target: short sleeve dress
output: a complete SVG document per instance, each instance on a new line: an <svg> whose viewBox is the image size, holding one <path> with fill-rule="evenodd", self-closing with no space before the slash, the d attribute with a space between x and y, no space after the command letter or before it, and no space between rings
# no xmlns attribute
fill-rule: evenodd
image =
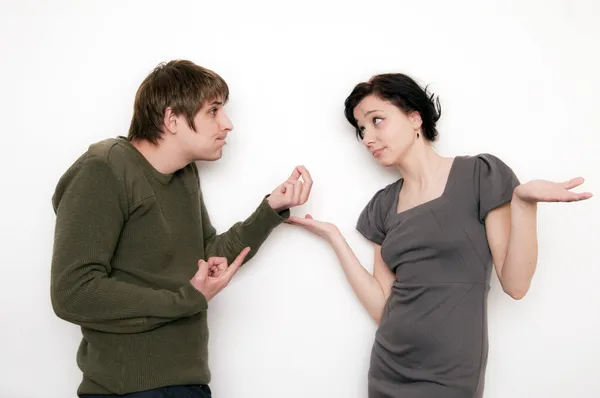
<svg viewBox="0 0 600 398"><path fill-rule="evenodd" d="M514 188L520 184L513 170L498 158L490 154L480 154L475 156L458 156L454 158L444 191L440 197L399 213L396 211L403 180L399 180L376 192L359 217L356 229L369 240L381 246L382 258L396 276L372 348L368 379L369 398L481 398L483 393L488 346L486 303L493 266L485 229L485 220L489 211L511 201Z"/></svg>

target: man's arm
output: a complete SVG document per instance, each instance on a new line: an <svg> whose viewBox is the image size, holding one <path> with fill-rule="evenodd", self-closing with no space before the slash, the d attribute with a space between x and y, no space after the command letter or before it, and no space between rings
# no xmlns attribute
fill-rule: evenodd
<svg viewBox="0 0 600 398"><path fill-rule="evenodd" d="M258 207L245 221L236 223L227 231L218 235L212 224L202 196L201 189L199 196L204 241L205 257L225 257L230 263L244 247L250 247L251 251L244 261L247 261L253 257L275 227L284 222L290 215L290 208L296 206L304 204L308 199L312 185L312 180L309 172L302 166L297 166L289 178L283 183L275 188L272 193L268 195L263 199Z"/></svg>
<svg viewBox="0 0 600 398"><path fill-rule="evenodd" d="M281 224L290 214L290 210L285 210L279 213L272 209L265 198L258 207L245 221L236 223L225 232L217 235L216 230L212 224L203 200L200 195L200 202L202 225L204 237L204 248L206 258L213 257L225 257L230 264L238 253L245 247L250 247L251 251L246 257L244 263L251 259L262 245L274 228Z"/></svg>
<svg viewBox="0 0 600 398"><path fill-rule="evenodd" d="M54 207L57 214L51 270L51 300L55 312L61 319L89 328L110 333L135 333L153 329L165 323L206 310L207 302L204 296L189 283L182 286L176 291L160 290L138 286L111 278L111 260L124 223L128 215L127 202L123 188L110 167L102 158L89 157L76 166L70 169L60 181L54 199Z"/></svg>

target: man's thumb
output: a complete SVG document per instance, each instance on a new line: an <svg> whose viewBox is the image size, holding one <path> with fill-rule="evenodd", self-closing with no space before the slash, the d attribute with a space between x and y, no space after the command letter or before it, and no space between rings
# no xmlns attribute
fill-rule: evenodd
<svg viewBox="0 0 600 398"><path fill-rule="evenodd" d="M205 279L208 274L209 268L208 263L201 259L201 260L198 261L198 271L195 275L196 279Z"/></svg>

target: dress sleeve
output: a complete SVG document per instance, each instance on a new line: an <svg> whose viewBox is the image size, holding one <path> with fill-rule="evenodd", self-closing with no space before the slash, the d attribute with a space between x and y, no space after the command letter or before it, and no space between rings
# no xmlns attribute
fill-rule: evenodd
<svg viewBox="0 0 600 398"><path fill-rule="evenodd" d="M387 189L383 188L375 193L375 194L360 213L357 223L356 228L362 235L370 241L379 245L382 244L386 236L386 229L384 224L385 218L385 211L387 208L385 205L386 193Z"/></svg>
<svg viewBox="0 0 600 398"><path fill-rule="evenodd" d="M475 192L477 197L479 209L479 218L480 222L484 223L487 216L490 211L511 201L514 189L521 183L511 168L496 156L489 154L481 154L476 156L475 177Z"/></svg>

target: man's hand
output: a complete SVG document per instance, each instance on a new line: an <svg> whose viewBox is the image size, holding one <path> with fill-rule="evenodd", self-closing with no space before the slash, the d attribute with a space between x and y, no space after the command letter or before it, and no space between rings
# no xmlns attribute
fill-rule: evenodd
<svg viewBox="0 0 600 398"><path fill-rule="evenodd" d="M278 212L297 206L302 205L308 200L313 182L309 172L304 166L297 166L294 170L289 178L282 184L277 187L270 195L267 200L272 209Z"/></svg>
<svg viewBox="0 0 600 398"><path fill-rule="evenodd" d="M228 285L233 276L239 269L250 250L248 247L242 251L232 263L228 267L226 258L216 257L211 257L208 262L201 260L198 261L198 270L190 282L195 289L204 295L207 301L211 299Z"/></svg>
<svg viewBox="0 0 600 398"><path fill-rule="evenodd" d="M208 275L211 277L220 277L228 268L227 259L224 257L210 257L207 262L208 266Z"/></svg>

